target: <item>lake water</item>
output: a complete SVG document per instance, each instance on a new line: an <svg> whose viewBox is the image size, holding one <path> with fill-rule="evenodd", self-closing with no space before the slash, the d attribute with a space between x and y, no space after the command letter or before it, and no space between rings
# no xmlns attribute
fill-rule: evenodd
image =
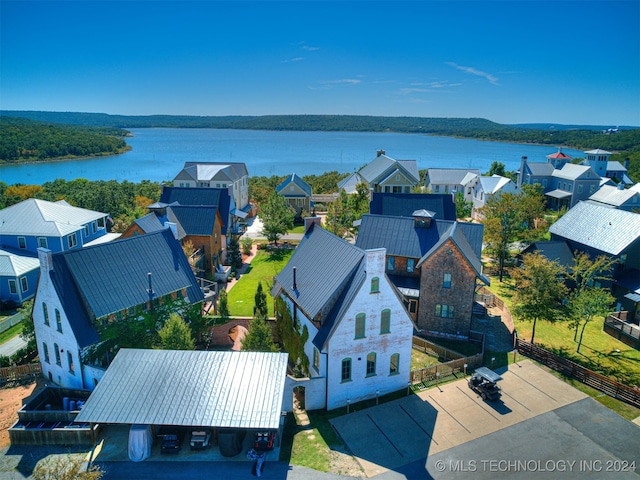
<svg viewBox="0 0 640 480"><path fill-rule="evenodd" d="M474 168L486 173L494 160L503 163L508 171L518 170L522 156L527 156L530 161L545 162L547 155L555 153L557 147L482 141L413 134L334 132L290 132L238 130L156 128L158 129L129 129L134 136L125 140L133 149L125 154L110 157L21 165L0 166L0 180L8 184L40 184L60 178L71 180L77 178L139 182L143 180L171 181L187 161L245 162L250 176L282 176L295 173L301 176L334 171L349 173L357 170L375 158L377 149L385 150L388 156L397 160L416 159L419 169L436 168ZM565 148L564 152L573 157L584 158L584 152Z"/></svg>

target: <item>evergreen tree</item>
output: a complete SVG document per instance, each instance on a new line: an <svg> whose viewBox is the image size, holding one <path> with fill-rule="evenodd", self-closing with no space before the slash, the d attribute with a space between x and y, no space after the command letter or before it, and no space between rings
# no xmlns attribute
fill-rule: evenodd
<svg viewBox="0 0 640 480"><path fill-rule="evenodd" d="M241 268L243 263L238 236L236 235L230 235L228 243L228 260L233 269L237 270Z"/></svg>
<svg viewBox="0 0 640 480"><path fill-rule="evenodd" d="M271 242L276 244L279 238L293 228L295 213L288 205L285 198L275 191L269 198L266 204L261 205L260 216L263 223L263 228L261 233Z"/></svg>
<svg viewBox="0 0 640 480"><path fill-rule="evenodd" d="M194 343L191 335L191 331L189 327L186 323L178 314L172 313L158 333L161 340L162 348L169 350L194 350Z"/></svg>
<svg viewBox="0 0 640 480"><path fill-rule="evenodd" d="M254 298L254 317L268 318L268 314L267 299L265 294L263 290L262 284L263 283L259 282Z"/></svg>
<svg viewBox="0 0 640 480"><path fill-rule="evenodd" d="M227 293L225 289L221 289L219 295L218 313L221 318L226 319L230 318L230 314L228 304Z"/></svg>
<svg viewBox="0 0 640 480"><path fill-rule="evenodd" d="M274 342L271 328L264 317L255 315L251 322L247 333L242 341L242 351L274 352L278 352L278 348Z"/></svg>

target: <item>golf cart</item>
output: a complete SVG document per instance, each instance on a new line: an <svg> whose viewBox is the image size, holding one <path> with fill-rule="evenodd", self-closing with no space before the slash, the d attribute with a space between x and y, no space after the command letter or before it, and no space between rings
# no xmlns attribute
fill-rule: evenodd
<svg viewBox="0 0 640 480"><path fill-rule="evenodd" d="M476 369L472 376L468 379L468 384L471 389L481 396L482 399L497 400L501 395L501 388L495 384L503 378L495 372L485 367L481 367Z"/></svg>
<svg viewBox="0 0 640 480"><path fill-rule="evenodd" d="M191 432L190 447L191 450L203 450L211 446L211 442L212 432L207 429L203 429L199 430L195 430Z"/></svg>

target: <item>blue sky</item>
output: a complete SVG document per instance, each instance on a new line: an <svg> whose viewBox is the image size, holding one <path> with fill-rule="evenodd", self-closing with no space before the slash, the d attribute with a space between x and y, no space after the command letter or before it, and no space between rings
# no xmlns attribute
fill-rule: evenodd
<svg viewBox="0 0 640 480"><path fill-rule="evenodd" d="M130 115L165 114L210 115L327 114L441 117L480 117L501 123L554 123L640 126L640 0L612 1L413 1L409 2L357 1L218 2L206 1L0 1L0 105L1 109L96 112Z"/></svg>

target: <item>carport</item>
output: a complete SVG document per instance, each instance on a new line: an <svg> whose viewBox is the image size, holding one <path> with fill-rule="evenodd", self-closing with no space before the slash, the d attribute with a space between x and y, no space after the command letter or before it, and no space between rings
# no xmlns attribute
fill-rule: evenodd
<svg viewBox="0 0 640 480"><path fill-rule="evenodd" d="M282 404L287 369L288 353L251 352L121 349L101 380L84 405L76 421L95 424L120 425L150 425L155 427L208 428L212 429L275 430L278 444L283 423Z"/></svg>

